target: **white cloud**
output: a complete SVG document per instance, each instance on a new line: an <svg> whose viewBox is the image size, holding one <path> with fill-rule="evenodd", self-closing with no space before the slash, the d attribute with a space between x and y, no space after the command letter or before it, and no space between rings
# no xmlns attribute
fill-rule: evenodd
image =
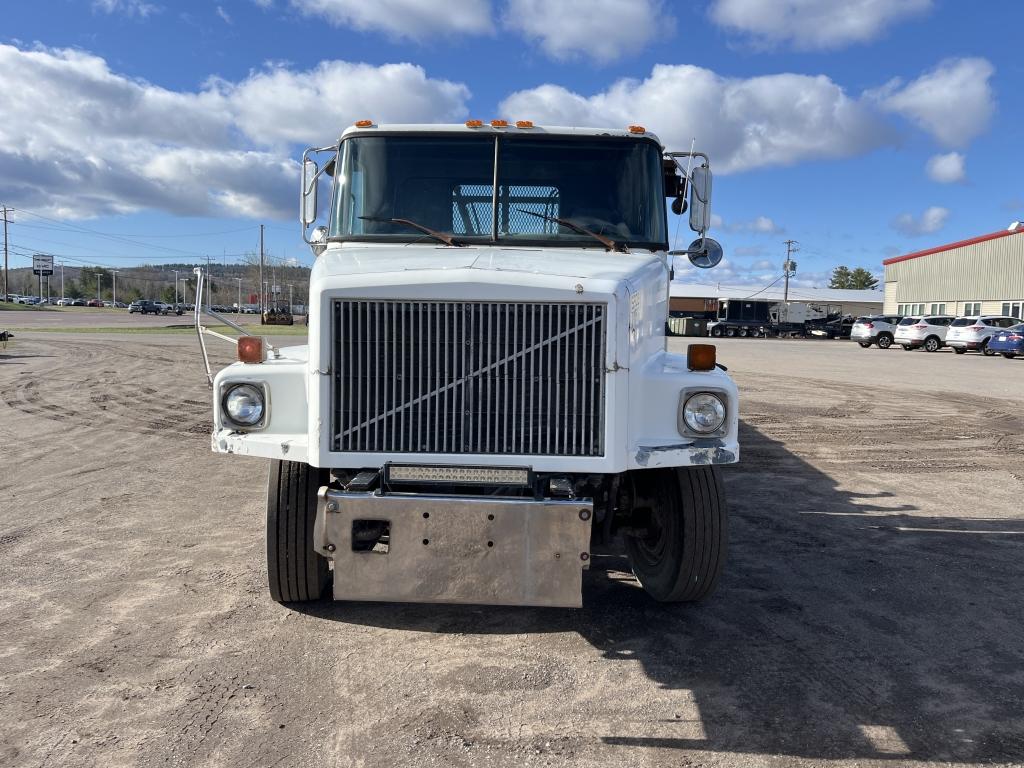
<svg viewBox="0 0 1024 768"><path fill-rule="evenodd" d="M949 147L962 146L986 130L995 110L995 97L989 81L994 73L994 66L984 58L947 59L937 67L904 86L898 79L871 93L883 109L902 115L933 135L941 143Z"/></svg>
<svg viewBox="0 0 1024 768"><path fill-rule="evenodd" d="M278 65L254 73L239 83L215 79L196 92L176 92L112 72L104 59L78 50L24 49L0 44L0 101L5 107L0 126L0 175L6 203L70 218L151 208L183 215L291 216L298 174L293 143L324 145L334 140L343 127L364 116L383 121L445 121L464 116L469 93L463 85L429 78L420 67L408 64L374 66L331 61L300 73Z"/></svg>
<svg viewBox="0 0 1024 768"><path fill-rule="evenodd" d="M711 154L715 170L732 171L794 163L821 158L846 157L863 153L894 141L891 129L867 102L847 96L841 87L824 76L781 74L744 79L723 77L710 70L690 65L656 65L646 80L620 80L604 91L589 97L549 84L511 94L499 105L502 115L554 125L587 126L624 126L639 122L657 133L672 148L689 148L691 137L696 137L698 146Z"/></svg>
<svg viewBox="0 0 1024 768"><path fill-rule="evenodd" d="M778 234L785 230L776 224L771 218L764 216L758 216L751 220L735 222L722 223L721 226L724 231L732 233Z"/></svg>
<svg viewBox="0 0 1024 768"><path fill-rule="evenodd" d="M362 31L381 31L395 37L422 41L438 36L465 34L485 34L493 29L489 0L447 0L443 8L434 0L291 0L291 4L305 15L321 17L333 25L350 27Z"/></svg>
<svg viewBox="0 0 1024 768"><path fill-rule="evenodd" d="M660 0L508 0L503 19L505 26L518 31L531 40L537 41L544 52L556 59L568 59L581 56L605 63L638 51L657 35L664 35L674 28L671 16L667 15Z"/></svg>
<svg viewBox="0 0 1024 768"><path fill-rule="evenodd" d="M118 14L130 17L136 16L145 18L162 10L158 5L140 0L93 0L92 5L93 11L98 11L110 14Z"/></svg>
<svg viewBox="0 0 1024 768"><path fill-rule="evenodd" d="M930 158L926 165L927 175L934 181L941 183L958 183L966 181L965 156L957 152L951 152L946 154L939 154Z"/></svg>
<svg viewBox="0 0 1024 768"><path fill-rule="evenodd" d="M908 236L915 236L934 233L944 226L950 214L949 209L933 206L926 209L920 216L916 217L909 213L903 213L894 220L891 225L894 229Z"/></svg>
<svg viewBox="0 0 1024 768"><path fill-rule="evenodd" d="M888 26L927 13L933 5L932 0L715 0L709 12L711 19L720 26L746 36L759 45L789 44L799 49L827 49L871 41L880 36Z"/></svg>
<svg viewBox="0 0 1024 768"><path fill-rule="evenodd" d="M216 8L216 13L223 21L229 25L233 23L232 19L230 15L222 6L218 5Z"/></svg>

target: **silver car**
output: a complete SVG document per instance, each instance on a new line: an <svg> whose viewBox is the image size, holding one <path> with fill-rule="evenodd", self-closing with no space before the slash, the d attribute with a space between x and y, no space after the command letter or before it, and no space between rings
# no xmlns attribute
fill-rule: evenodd
<svg viewBox="0 0 1024 768"><path fill-rule="evenodd" d="M874 344L883 349L889 348L894 342L896 328L902 317L898 315L871 315L857 318L852 327L850 338L864 348L868 348Z"/></svg>

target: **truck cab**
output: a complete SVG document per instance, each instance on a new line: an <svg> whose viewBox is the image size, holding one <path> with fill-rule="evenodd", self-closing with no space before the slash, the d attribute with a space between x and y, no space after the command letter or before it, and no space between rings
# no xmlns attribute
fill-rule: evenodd
<svg viewBox="0 0 1024 768"><path fill-rule="evenodd" d="M213 451L269 458L267 550L270 594L284 604L332 595L335 599L566 606L581 606L582 575L594 552L621 543L642 588L660 601L697 601L713 592L724 560L726 512L719 467L738 461L738 390L707 344L693 344L683 354L666 350L665 324L675 256L686 256L700 268L720 261L721 247L705 235L710 217L711 171L704 153L669 152L640 125L617 129L542 128L526 121L402 126L360 122L344 131L335 145L308 150L303 157L301 217L304 236L316 256L310 279L308 345L278 348L254 336L238 340L239 361L213 376ZM669 218L686 212L698 238L685 250L669 251Z"/></svg>

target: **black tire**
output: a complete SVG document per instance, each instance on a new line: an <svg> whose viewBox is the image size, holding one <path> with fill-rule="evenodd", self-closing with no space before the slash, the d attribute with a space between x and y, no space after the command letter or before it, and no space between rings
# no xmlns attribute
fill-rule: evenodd
<svg viewBox="0 0 1024 768"><path fill-rule="evenodd" d="M996 351L989 349L988 344L987 338L983 343L980 350L984 356L993 356L997 354Z"/></svg>
<svg viewBox="0 0 1024 768"><path fill-rule="evenodd" d="M722 336L722 329L718 326L711 328L710 335L717 338Z"/></svg>
<svg viewBox="0 0 1024 768"><path fill-rule="evenodd" d="M942 343L936 336L931 336L925 339L924 346L925 352L937 352L942 347Z"/></svg>
<svg viewBox="0 0 1024 768"><path fill-rule="evenodd" d="M648 537L626 537L626 548L634 574L647 593L660 602L691 602L707 598L716 588L725 558L727 539L727 510L719 469L711 466L642 470L633 473L637 505L649 508Z"/></svg>
<svg viewBox="0 0 1024 768"><path fill-rule="evenodd" d="M726 337L731 337L729 338L735 337L737 332L735 328L725 328L725 333Z"/></svg>
<svg viewBox="0 0 1024 768"><path fill-rule="evenodd" d="M748 336L748 329L744 328L739 328L738 333L739 337L744 338Z"/></svg>
<svg viewBox="0 0 1024 768"><path fill-rule="evenodd" d="M960 355L965 354L967 350L963 348L958 347L954 347L953 349L954 353Z"/></svg>
<svg viewBox="0 0 1024 768"><path fill-rule="evenodd" d="M893 339L891 335L887 334L880 334L877 340L878 347L882 349L888 349L893 343Z"/></svg>
<svg viewBox="0 0 1024 768"><path fill-rule="evenodd" d="M1005 358L1009 359L1013 359L1016 355L1016 353L1012 352L1003 352L1001 353Z"/></svg>
<svg viewBox="0 0 1024 768"><path fill-rule="evenodd" d="M858 342L860 347L867 349L871 347L872 346L871 342Z"/></svg>
<svg viewBox="0 0 1024 768"><path fill-rule="evenodd" d="M900 346L906 351L911 351L915 348L913 346L905 344L904 344Z"/></svg>
<svg viewBox="0 0 1024 768"><path fill-rule="evenodd" d="M318 489L329 482L329 471L311 467L304 463L273 460L270 467L267 503L267 559L269 588L272 599L280 603L313 601L320 598L329 582L328 562L314 551L314 528Z"/></svg>

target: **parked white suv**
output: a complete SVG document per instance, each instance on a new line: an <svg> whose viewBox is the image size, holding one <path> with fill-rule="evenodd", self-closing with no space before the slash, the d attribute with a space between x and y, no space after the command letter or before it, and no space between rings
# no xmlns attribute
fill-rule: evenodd
<svg viewBox="0 0 1024 768"><path fill-rule="evenodd" d="M940 315L927 315L906 317L901 320L896 329L895 342L902 346L904 350L910 350L922 347L929 352L936 352L945 345L948 327L956 319L952 316Z"/></svg>
<svg viewBox="0 0 1024 768"><path fill-rule="evenodd" d="M902 318L898 315L872 315L868 316L858 317L852 327L850 339L859 343L862 348L869 348L873 344L877 344L879 348L886 349L893 344L897 326Z"/></svg>
<svg viewBox="0 0 1024 768"><path fill-rule="evenodd" d="M962 354L969 350L979 351L988 357L997 353L988 349L988 343L994 334L1000 331L1022 322L1021 319L998 315L982 315L956 318L951 325L946 343L958 354Z"/></svg>

